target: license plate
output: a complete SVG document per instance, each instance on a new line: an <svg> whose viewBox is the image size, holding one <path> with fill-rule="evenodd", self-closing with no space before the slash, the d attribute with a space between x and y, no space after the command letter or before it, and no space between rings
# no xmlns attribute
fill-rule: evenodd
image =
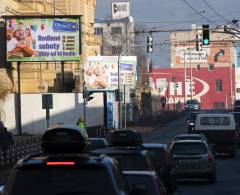
<svg viewBox="0 0 240 195"><path fill-rule="evenodd" d="M178 164L182 164L180 165L185 164L195 164L199 163L199 161L194 159L186 159L188 160L184 159L185 160L180 159L182 160L178 160Z"/></svg>

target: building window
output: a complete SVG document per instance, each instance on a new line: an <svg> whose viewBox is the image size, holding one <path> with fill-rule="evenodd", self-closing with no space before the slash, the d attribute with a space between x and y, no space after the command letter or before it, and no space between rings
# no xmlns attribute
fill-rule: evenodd
<svg viewBox="0 0 240 195"><path fill-rule="evenodd" d="M112 55L119 55L120 54L122 49L121 46L112 46Z"/></svg>
<svg viewBox="0 0 240 195"><path fill-rule="evenodd" d="M200 70L200 64L198 64L196 68L198 70Z"/></svg>
<svg viewBox="0 0 240 195"><path fill-rule="evenodd" d="M211 70L214 70L214 64L209 64L209 68L207 69Z"/></svg>
<svg viewBox="0 0 240 195"><path fill-rule="evenodd" d="M112 35L118 34L122 34L122 28L120 27L112 27Z"/></svg>
<svg viewBox="0 0 240 195"><path fill-rule="evenodd" d="M222 92L222 80L216 80L216 91L218 92Z"/></svg>
<svg viewBox="0 0 240 195"><path fill-rule="evenodd" d="M103 28L101 27L96 28L94 29L94 33L97 35L102 35L103 33Z"/></svg>

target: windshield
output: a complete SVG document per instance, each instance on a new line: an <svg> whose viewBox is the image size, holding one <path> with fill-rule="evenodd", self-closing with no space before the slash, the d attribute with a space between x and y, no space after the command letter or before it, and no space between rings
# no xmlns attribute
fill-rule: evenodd
<svg viewBox="0 0 240 195"><path fill-rule="evenodd" d="M116 194L113 187L112 180L106 168L102 167L85 167L83 168L55 167L36 168L34 168L22 168L17 170L13 183L12 184L10 180L10 185L8 185L7 194L10 195L95 195L112 194Z"/></svg>
<svg viewBox="0 0 240 195"><path fill-rule="evenodd" d="M201 117L200 120L200 124L203 125L230 125L230 117Z"/></svg>
<svg viewBox="0 0 240 195"><path fill-rule="evenodd" d="M196 100L187 100L186 104L197 104L199 102Z"/></svg>
<svg viewBox="0 0 240 195"><path fill-rule="evenodd" d="M206 146L204 144L200 143L176 143L172 148L172 154L177 155L196 155L205 154L207 151Z"/></svg>
<svg viewBox="0 0 240 195"><path fill-rule="evenodd" d="M115 158L118 162L121 169L121 170L126 171L146 171L151 170L151 167L149 162L147 158L144 156L140 154L108 154L111 156Z"/></svg>

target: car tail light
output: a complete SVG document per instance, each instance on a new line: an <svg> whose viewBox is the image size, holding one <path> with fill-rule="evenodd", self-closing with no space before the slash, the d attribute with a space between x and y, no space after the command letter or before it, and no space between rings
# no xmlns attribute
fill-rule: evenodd
<svg viewBox="0 0 240 195"><path fill-rule="evenodd" d="M210 153L208 156L208 161L211 162L214 160L212 155Z"/></svg>
<svg viewBox="0 0 240 195"><path fill-rule="evenodd" d="M47 162L46 165L51 166L74 166L76 163L73 161L67 161L61 162L63 161L59 162L61 161L50 161L52 162Z"/></svg>

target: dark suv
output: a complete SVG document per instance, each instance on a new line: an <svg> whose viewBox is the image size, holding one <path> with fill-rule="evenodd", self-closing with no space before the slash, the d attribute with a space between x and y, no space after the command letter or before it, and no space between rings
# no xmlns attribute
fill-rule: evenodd
<svg viewBox="0 0 240 195"><path fill-rule="evenodd" d="M84 150L87 142L86 135L76 126L61 125L50 129L43 134L42 142L43 154L29 156L19 161L12 171L6 186L2 194L7 195L69 195L77 194L114 195L129 195L127 186L121 172L119 171L117 161L104 155L94 156L84 153Z"/></svg>
<svg viewBox="0 0 240 195"><path fill-rule="evenodd" d="M185 106L185 111L196 110L200 110L200 103L195 99L191 100L187 100Z"/></svg>

